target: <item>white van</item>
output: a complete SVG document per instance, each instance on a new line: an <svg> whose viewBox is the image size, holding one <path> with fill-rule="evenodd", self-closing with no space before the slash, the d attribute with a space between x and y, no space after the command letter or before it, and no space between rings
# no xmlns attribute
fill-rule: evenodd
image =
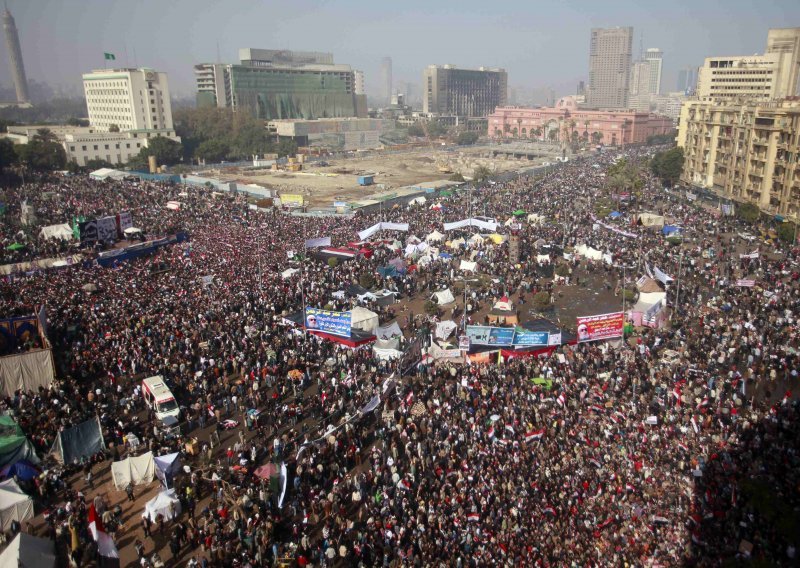
<svg viewBox="0 0 800 568"><path fill-rule="evenodd" d="M179 420L180 413L180 409L174 396L166 385L162 376L158 375L151 377L145 378L142 383L142 394L147 405L154 410L157 418L162 420L169 415Z"/></svg>

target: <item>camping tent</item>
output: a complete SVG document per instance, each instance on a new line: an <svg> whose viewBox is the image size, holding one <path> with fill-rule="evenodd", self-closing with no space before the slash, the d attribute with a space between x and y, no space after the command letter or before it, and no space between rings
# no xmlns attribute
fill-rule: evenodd
<svg viewBox="0 0 800 568"><path fill-rule="evenodd" d="M435 298L436 303L440 306L455 302L454 297L452 293L449 289L446 289L441 291L435 292L431 298Z"/></svg>
<svg viewBox="0 0 800 568"><path fill-rule="evenodd" d="M503 296L494 304L493 309L500 310L511 311L513 308L511 302L507 296Z"/></svg>
<svg viewBox="0 0 800 568"><path fill-rule="evenodd" d="M664 216L646 212L644 213L640 213L637 218L637 223L643 226L648 227L663 227L665 223Z"/></svg>
<svg viewBox="0 0 800 568"><path fill-rule="evenodd" d="M54 568L56 564L56 558L53 541L49 539L32 536L26 533L18 533L0 556L0 568L29 568L33 567L42 568Z"/></svg>
<svg viewBox="0 0 800 568"><path fill-rule="evenodd" d="M125 489L130 484L135 485L146 484L153 481L155 470L155 466L152 452L148 452L140 456L129 457L124 460L112 463L112 477L117 490Z"/></svg>
<svg viewBox="0 0 800 568"><path fill-rule="evenodd" d="M428 242L436 242L440 241L446 236L437 230L435 230L429 234L424 238Z"/></svg>
<svg viewBox="0 0 800 568"><path fill-rule="evenodd" d="M0 530L4 531L8 531L13 521L15 520L21 523L26 520L33 518L34 514L33 502L30 496L24 493L13 479L9 479L0 483Z"/></svg>
<svg viewBox="0 0 800 568"><path fill-rule="evenodd" d="M602 251L592 248L584 244L581 244L574 248L576 254L583 256L592 260L601 260L603 256Z"/></svg>
<svg viewBox="0 0 800 568"><path fill-rule="evenodd" d="M59 224L46 226L41 229L38 236L43 239L57 239L70 240L74 239L74 234L70 225L65 223L66 224Z"/></svg>
<svg viewBox="0 0 800 568"><path fill-rule="evenodd" d="M16 478L20 480L27 481L36 478L41 474L40 470L27 460L20 460L15 463L7 465L0 468L0 478L4 479L11 478Z"/></svg>
<svg viewBox="0 0 800 568"><path fill-rule="evenodd" d="M662 234L666 236L672 235L674 233L679 233L682 231L681 227L676 226L672 225L665 225L662 229Z"/></svg>
<svg viewBox="0 0 800 568"><path fill-rule="evenodd" d="M363 307L357 306L351 312L351 329L359 329L371 333L379 324L379 318L377 314Z"/></svg>
<svg viewBox="0 0 800 568"><path fill-rule="evenodd" d="M178 452L154 457L155 467L155 474L167 489L172 484L172 480L175 474L181 468L181 461Z"/></svg>
<svg viewBox="0 0 800 568"><path fill-rule="evenodd" d="M33 464L39 464L39 460L32 445L25 436L21 428L10 416L2 415L0 418L0 466L15 464L21 460L26 460Z"/></svg>
<svg viewBox="0 0 800 568"><path fill-rule="evenodd" d="M175 518L181 514L181 505L174 489L168 489L161 492L145 504L145 511L141 517L149 517L152 522L156 522L157 515L162 515L165 521Z"/></svg>
<svg viewBox="0 0 800 568"><path fill-rule="evenodd" d="M99 418L95 417L59 433L53 445L51 452L60 463L72 463L78 461L81 457L90 456L104 449L105 445L100 424Z"/></svg>

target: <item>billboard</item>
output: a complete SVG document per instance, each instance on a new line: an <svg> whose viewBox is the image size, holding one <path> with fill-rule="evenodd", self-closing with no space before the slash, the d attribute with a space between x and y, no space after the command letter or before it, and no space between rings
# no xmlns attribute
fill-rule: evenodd
<svg viewBox="0 0 800 568"><path fill-rule="evenodd" d="M577 326L578 342L584 342L623 337L623 329L624 321L623 312L615 312L591 316L576 317Z"/></svg>
<svg viewBox="0 0 800 568"><path fill-rule="evenodd" d="M304 202L304 197L300 194L281 194L280 196L281 204L284 206L303 206Z"/></svg>
<svg viewBox="0 0 800 568"><path fill-rule="evenodd" d="M344 337L351 337L351 311L344 312L332 311L307 307L305 311L305 325L306 329Z"/></svg>
<svg viewBox="0 0 800 568"><path fill-rule="evenodd" d="M514 335L513 345L518 346L541 346L546 347L549 343L549 332L535 331L521 330L517 329Z"/></svg>
<svg viewBox="0 0 800 568"><path fill-rule="evenodd" d="M481 345L508 346L513 344L514 332L514 328L504 328L480 326L467 326L466 333L472 345Z"/></svg>

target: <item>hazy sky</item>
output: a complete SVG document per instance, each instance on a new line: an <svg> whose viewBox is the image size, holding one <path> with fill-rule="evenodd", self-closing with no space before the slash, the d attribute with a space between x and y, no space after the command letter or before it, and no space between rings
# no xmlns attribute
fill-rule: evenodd
<svg viewBox="0 0 800 568"><path fill-rule="evenodd" d="M673 90L679 68L700 65L705 56L763 53L768 27L800 27L800 0L639 0L573 1L543 0L269 0L7 0L19 30L28 77L53 84L79 84L81 72L104 66L103 52L116 53L118 67L137 64L168 72L172 93L189 97L194 91L192 64L217 61L217 44L222 62L236 62L239 46L333 52L335 63L346 63L365 72L368 92L376 93L381 57L392 57L396 86L403 82L421 83L422 69L430 63L500 67L508 70L510 86L554 87L559 95L573 93L577 82L587 77L590 27L634 26L636 54L642 35L644 48L657 47L665 51L662 90ZM0 83L11 84L6 46L2 41Z"/></svg>

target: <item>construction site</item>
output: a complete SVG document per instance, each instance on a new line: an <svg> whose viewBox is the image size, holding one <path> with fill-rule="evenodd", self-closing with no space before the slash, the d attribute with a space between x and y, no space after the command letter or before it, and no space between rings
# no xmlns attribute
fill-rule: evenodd
<svg viewBox="0 0 800 568"><path fill-rule="evenodd" d="M477 146L463 147L459 146L436 148L432 146L400 151L394 150L375 150L350 156L309 158L302 155L290 159L285 163L276 163L268 167L226 168L222 170L206 170L202 175L218 177L269 188L275 194L302 195L305 204L312 207L329 207L334 202L351 202L380 191L384 192L450 178L459 174L469 181L478 167L486 167L493 175L551 164L562 156L558 146L525 144L523 148L515 149L508 145Z"/></svg>

